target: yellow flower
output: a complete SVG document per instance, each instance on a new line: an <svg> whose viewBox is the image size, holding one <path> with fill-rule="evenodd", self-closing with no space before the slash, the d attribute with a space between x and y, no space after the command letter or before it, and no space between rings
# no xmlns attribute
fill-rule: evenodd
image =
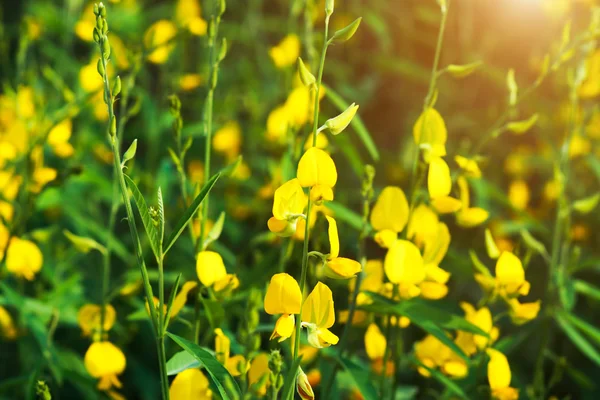
<svg viewBox="0 0 600 400"><path fill-rule="evenodd" d="M180 77L178 82L180 88L184 91L190 91L197 88L202 84L204 80L202 76L198 74L191 73L185 74Z"/></svg>
<svg viewBox="0 0 600 400"><path fill-rule="evenodd" d="M478 164L475 159L470 159L459 155L455 156L455 160L459 167L464 171L467 176L474 178L480 178L482 174Z"/></svg>
<svg viewBox="0 0 600 400"><path fill-rule="evenodd" d="M167 20L159 20L152 25L144 34L144 42L146 49L154 49L148 56L148 60L156 64L162 64L166 62L175 45L173 40L177 33L177 28L173 23Z"/></svg>
<svg viewBox="0 0 600 400"><path fill-rule="evenodd" d="M488 349L487 353L490 358L487 369L489 383L492 393L492 398L499 400L516 400L520 397L517 389L510 387L511 377L511 372L509 364L505 355L498 351L493 349Z"/></svg>
<svg viewBox="0 0 600 400"><path fill-rule="evenodd" d="M289 34L277 45L273 47L269 50L269 54L274 63L277 68L283 68L295 64L300 54L300 39L295 34Z"/></svg>
<svg viewBox="0 0 600 400"><path fill-rule="evenodd" d="M525 210L529 202L530 197L529 188L527 184L524 180L516 180L511 182L508 191L508 197L511 204L515 209L520 210Z"/></svg>
<svg viewBox="0 0 600 400"><path fill-rule="evenodd" d="M416 285L420 284L426 277L424 262L419 250L412 242L405 240L397 240L388 250L384 262L384 268L386 275L391 283L400 285L401 297L414 297L420 293Z"/></svg>
<svg viewBox="0 0 600 400"><path fill-rule="evenodd" d="M7 270L18 277L22 277L28 280L33 280L37 272L39 272L43 264L43 256L36 244L28 240L13 237L8 246L6 258L6 264Z"/></svg>
<svg viewBox="0 0 600 400"><path fill-rule="evenodd" d="M466 179L462 176L458 178L457 182L459 186L460 194L460 199L462 203L462 207L456 215L456 220L458 225L467 228L478 226L487 220L489 216L488 212L482 208L476 207L470 207L470 199L468 183Z"/></svg>
<svg viewBox="0 0 600 400"><path fill-rule="evenodd" d="M438 234L439 226L439 217L433 210L424 204L420 204L411 213L407 231L407 238L413 240L419 247L423 246L425 242Z"/></svg>
<svg viewBox="0 0 600 400"><path fill-rule="evenodd" d="M232 376L238 376L247 371L247 364L245 358L239 354L230 358L230 351L231 341L220 328L214 329L215 337L215 356L220 363L226 367L226 368Z"/></svg>
<svg viewBox="0 0 600 400"><path fill-rule="evenodd" d="M223 295L227 295L232 291L238 288L240 283L238 278L236 274L227 274L226 276L219 280L214 283L213 288L215 291Z"/></svg>
<svg viewBox="0 0 600 400"><path fill-rule="evenodd" d="M198 0L178 0L176 8L176 18L179 23L190 31L194 35L201 36L206 34L207 30L207 22L201 18L201 8Z"/></svg>
<svg viewBox="0 0 600 400"><path fill-rule="evenodd" d="M579 96L583 98L594 98L600 94L600 49L594 51L588 58L586 64L586 68L587 74L586 78L580 86L579 85L578 92Z"/></svg>
<svg viewBox="0 0 600 400"><path fill-rule="evenodd" d="M284 142L288 129L290 125L290 120L287 107L285 105L274 108L269 114L267 120L266 139L272 142Z"/></svg>
<svg viewBox="0 0 600 400"><path fill-rule="evenodd" d="M253 392L260 396L265 396L266 394L269 383L268 376L270 372L269 365L269 355L263 352L261 352L252 359L248 373L248 384L251 388Z"/></svg>
<svg viewBox="0 0 600 400"><path fill-rule="evenodd" d="M301 217L307 202L306 196L297 178L288 181L282 185L275 191L272 211L274 216L268 222L268 227L271 232L283 237L287 237L294 234L299 217Z"/></svg>
<svg viewBox="0 0 600 400"><path fill-rule="evenodd" d="M497 261L495 269L496 281L496 288L501 295L504 296L512 297L520 295L527 295L529 292L530 286L529 282L525 280L525 272L519 258L512 253L507 251L503 251Z"/></svg>
<svg viewBox="0 0 600 400"><path fill-rule="evenodd" d="M201 400L207 400L212 399L212 393L209 381L201 370L190 368L181 372L176 376L171 384L169 391L170 397L171 400L190 400L194 399Z"/></svg>
<svg viewBox="0 0 600 400"><path fill-rule="evenodd" d="M4 307L0 306L0 336L5 338L9 340L15 339L17 336L17 330L15 325L13 319L8 311Z"/></svg>
<svg viewBox="0 0 600 400"><path fill-rule="evenodd" d="M82 331L83 336L89 336L93 333L100 330L102 306L93 304L86 304L79 309L77 316L78 323ZM104 332L108 332L114 325L116 318L116 312L113 306L108 303L105 310L103 329Z"/></svg>
<svg viewBox="0 0 600 400"><path fill-rule="evenodd" d="M85 355L84 362L86 368L90 375L95 378L100 380L98 384L98 389L103 390L108 390L114 387L120 388L122 386L117 376L121 374L126 369L126 361L125 356L121 350L113 344L107 341L94 342L88 349Z"/></svg>
<svg viewBox="0 0 600 400"><path fill-rule="evenodd" d="M298 373L296 383L297 391L299 395L302 400L314 400L315 396L311 385L306 375L300 367Z"/></svg>
<svg viewBox="0 0 600 400"><path fill-rule="evenodd" d="M340 339L328 329L334 324L335 320L334 304L333 300L332 293L328 286L319 281L313 290L306 299L302 308L302 326L308 328L308 341L310 345L316 348L322 348L337 344Z"/></svg>
<svg viewBox="0 0 600 400"><path fill-rule="evenodd" d="M376 232L375 239L380 246L386 248L390 246L395 240L398 234L403 230L407 223L409 216L409 207L408 202L404 193L399 187L389 186L383 189L378 198L372 210L370 217L370 222L374 230L378 231Z"/></svg>
<svg viewBox="0 0 600 400"><path fill-rule="evenodd" d="M375 323L371 323L368 327L365 334L364 340L366 353L371 360L383 359L387 346L387 342L385 337L382 333L379 328Z"/></svg>
<svg viewBox="0 0 600 400"><path fill-rule="evenodd" d="M184 283L173 301L170 318L173 318L182 310L185 305L187 301L187 297L190 291L197 287L197 282L190 281Z"/></svg>
<svg viewBox="0 0 600 400"><path fill-rule="evenodd" d="M450 194L452 182L448 165L442 158L433 156L430 161L428 176L428 188L429 194L431 199L448 196Z"/></svg>
<svg viewBox="0 0 600 400"><path fill-rule="evenodd" d="M415 356L421 363L431 369L439 368L441 372L453 378L462 378L466 376L468 372L468 368L464 360L461 358L452 350L432 335L428 335L423 339L415 344ZM420 374L426 377L430 377L430 371L420 366L418 370Z"/></svg>
<svg viewBox="0 0 600 400"><path fill-rule="evenodd" d="M488 338L484 336L459 331L459 335L463 334L471 340L475 349L483 350L495 341L499 334L498 328L493 326L493 321L491 312L488 307L483 307L477 310L470 304L465 302L461 302L460 305L465 313L465 319L469 322L488 334L490 337ZM461 346L469 356L475 352L467 351Z"/></svg>
<svg viewBox="0 0 600 400"><path fill-rule="evenodd" d="M364 270L364 275L360 287L360 292L370 291L373 292L379 292L383 286L384 270L382 260L367 260ZM357 297L357 304L365 304L370 301L370 297L363 293L359 293ZM350 290L354 291L356 279L352 279L349 283Z"/></svg>
<svg viewBox="0 0 600 400"><path fill-rule="evenodd" d="M66 158L71 156L74 152L74 148L69 142L72 132L72 123L70 119L66 119L50 130L47 140L47 143L51 146L56 155L62 158Z"/></svg>
<svg viewBox="0 0 600 400"><path fill-rule="evenodd" d="M299 162L297 172L297 177L301 186L304 187L313 187L319 185L325 186L330 188L334 187L337 181L337 172L335 164L332 158L324 151L315 147L312 147L304 153Z"/></svg>
<svg viewBox="0 0 600 400"><path fill-rule="evenodd" d="M229 121L213 134L212 144L215 151L225 155L230 160L236 157L240 153L241 143L241 129L239 125L236 121Z"/></svg>
<svg viewBox="0 0 600 400"><path fill-rule="evenodd" d="M218 253L211 251L201 251L197 256L196 265L196 269L199 280L204 285L210 287L218 281L224 278L227 274L225 266L222 258Z"/></svg>
<svg viewBox="0 0 600 400"><path fill-rule="evenodd" d="M445 123L438 111L431 107L423 111L416 122L413 128L413 135L415 143L425 152L425 159L428 163L432 156L442 157L446 155L446 150L445 146L447 138L447 131Z"/></svg>
<svg viewBox="0 0 600 400"><path fill-rule="evenodd" d="M270 339L279 338L280 343L292 335L295 324L294 314L299 314L302 301L302 294L299 286L296 280L286 273L281 273L273 276L268 287L264 300L264 304L265 312L271 315L283 314L278 320Z"/></svg>
<svg viewBox="0 0 600 400"><path fill-rule="evenodd" d="M510 308L510 316L513 323L520 325L530 321L536 318L540 310L541 304L539 300L535 302L525 303L521 303L516 299L510 299L508 303Z"/></svg>
<svg viewBox="0 0 600 400"><path fill-rule="evenodd" d="M353 277L362 270L361 264L354 260L342 257L339 257L339 240L337 224L334 218L326 216L328 223L328 233L330 245L330 251L325 264L325 275L333 279L348 279Z"/></svg>

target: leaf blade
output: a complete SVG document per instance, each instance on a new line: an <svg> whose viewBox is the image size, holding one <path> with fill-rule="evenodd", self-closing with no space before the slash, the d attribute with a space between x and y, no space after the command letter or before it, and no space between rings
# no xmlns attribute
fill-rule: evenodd
<svg viewBox="0 0 600 400"><path fill-rule="evenodd" d="M160 247L159 235L153 220L150 215L148 207L144 198L138 187L128 175L124 174L124 177L131 192L135 204L143 224L144 228L149 239L150 245L155 256L158 260L161 254Z"/></svg>

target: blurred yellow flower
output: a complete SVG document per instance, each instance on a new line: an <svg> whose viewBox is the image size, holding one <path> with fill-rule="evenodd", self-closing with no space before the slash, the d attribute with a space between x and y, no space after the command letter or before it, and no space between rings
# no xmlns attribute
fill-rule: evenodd
<svg viewBox="0 0 600 400"><path fill-rule="evenodd" d="M101 323L102 305L86 304L79 309L77 316L78 323L83 336L90 336L92 333L99 332ZM113 326L116 319L116 311L112 305L107 304L105 309L104 322L102 328L103 332L108 332Z"/></svg>
<svg viewBox="0 0 600 400"><path fill-rule="evenodd" d="M332 293L329 287L321 282L318 283L306 299L302 308L302 326L308 328L308 341L310 345L316 348L322 348L337 344L340 339L328 329L333 326L335 319L334 305Z"/></svg>
<svg viewBox="0 0 600 400"><path fill-rule="evenodd" d="M457 181L460 193L460 199L462 203L462 207L456 215L457 224L462 227L471 228L480 225L488 219L489 213L485 209L477 207L470 207L470 199L468 183L466 178L460 176Z"/></svg>
<svg viewBox="0 0 600 400"><path fill-rule="evenodd" d="M237 157L240 152L241 144L242 140L241 136L242 136L240 125L235 121L229 121L213 134L212 145L215 151L225 155L229 161L234 158Z"/></svg>
<svg viewBox="0 0 600 400"><path fill-rule="evenodd" d="M505 355L498 351L493 349L488 349L487 353L490 358L487 369L488 379L490 387L492 391L492 397L497 400L516 400L520 397L517 389L510 387L511 377L511 372L509 364Z"/></svg>
<svg viewBox="0 0 600 400"><path fill-rule="evenodd" d="M269 50L269 55L277 68L284 68L295 64L300 54L300 40L296 34L290 34L283 38L281 42Z"/></svg>
<svg viewBox="0 0 600 400"><path fill-rule="evenodd" d="M208 400L212 399L212 392L210 388L210 383L208 379L202 371L194 368L190 368L183 371L176 375L170 386L169 392L171 400L190 400L194 399L201 400Z"/></svg>
<svg viewBox="0 0 600 400"><path fill-rule="evenodd" d="M6 257L6 267L8 271L18 277L22 277L28 280L34 280L35 274L41 270L43 263L43 257L41 252L37 245L31 241L14 237L9 241Z"/></svg>
<svg viewBox="0 0 600 400"><path fill-rule="evenodd" d="M267 313L271 315L283 314L278 320L270 339L279 338L280 342L292 336L295 324L294 314L299 314L302 301L302 294L296 279L285 273L274 274L271 279L264 300L264 308Z"/></svg>
<svg viewBox="0 0 600 400"><path fill-rule="evenodd" d="M419 294L417 285L424 281L426 276L424 262L420 252L416 245L409 241L405 240L397 240L388 250L384 262L384 269L387 277L391 283L400 285L401 297L413 297Z"/></svg>
<svg viewBox="0 0 600 400"><path fill-rule="evenodd" d="M447 130L444 120L437 110L430 107L423 111L416 122L413 128L413 135L415 143L424 151L425 160L428 162L432 156L442 157L446 155L446 150L445 146L447 139Z"/></svg>
<svg viewBox="0 0 600 400"><path fill-rule="evenodd" d="M9 340L15 339L17 336L17 330L15 325L13 319L8 311L4 307L0 306L0 336Z"/></svg>
<svg viewBox="0 0 600 400"><path fill-rule="evenodd" d="M207 22L202 17L200 4L198 0L178 0L176 8L176 18L179 23L190 31L194 35L201 36L206 34L207 30Z"/></svg>
<svg viewBox="0 0 600 400"><path fill-rule="evenodd" d="M253 392L260 396L265 396L269 385L269 381L268 376L270 372L269 365L269 356L267 353L261 352L252 359L248 373L248 384L251 388Z"/></svg>
<svg viewBox="0 0 600 400"><path fill-rule="evenodd" d="M455 156L455 160L459 167L464 171L467 176L474 178L480 178L482 174L478 164L475 159L470 159L459 155Z"/></svg>
<svg viewBox="0 0 600 400"><path fill-rule="evenodd" d="M399 187L393 186L387 186L381 192L371 212L370 219L370 223L376 232L375 239L380 246L386 248L390 246L397 238L397 234L401 232L407 224L409 216L409 207L408 202L404 193Z"/></svg>
<svg viewBox="0 0 600 400"><path fill-rule="evenodd" d="M511 182L508 191L508 197L511 204L515 209L520 210L525 210L529 204L530 194L528 184L523 180L518 179Z"/></svg>
<svg viewBox="0 0 600 400"><path fill-rule="evenodd" d="M385 354L387 346L387 342L385 337L382 333L376 323L371 323L368 327L366 331L364 339L365 349L368 356L372 361L383 358Z"/></svg>
<svg viewBox="0 0 600 400"><path fill-rule="evenodd" d="M170 21L162 19L156 22L148 28L144 35L144 44L147 50L153 50L148 56L149 61L156 64L161 64L165 63L175 46L174 39L177 33L177 27Z"/></svg>
<svg viewBox="0 0 600 400"><path fill-rule="evenodd" d="M461 358L452 350L432 335L427 335L425 338L415 344L415 356L422 364L431 369L439 368L442 373L453 378L462 378L466 376L468 372L468 368L465 361ZM428 377L432 374L425 368L419 366L418 372L425 377Z"/></svg>
<svg viewBox="0 0 600 400"><path fill-rule="evenodd" d="M182 75L179 79L179 85L182 90L186 91L190 91L195 89L204 83L204 79L201 75L192 73Z"/></svg>
<svg viewBox="0 0 600 400"><path fill-rule="evenodd" d="M69 142L72 132L72 121L69 119L65 119L54 127L51 130L48 135L47 142L52 148L56 155L62 158L66 158L71 156L74 152L74 148Z"/></svg>
<svg viewBox="0 0 600 400"><path fill-rule="evenodd" d="M225 266L222 257L217 253L213 251L202 251L197 255L196 266L197 275L201 283L205 286L210 287L218 281L224 278L227 274Z"/></svg>
<svg viewBox="0 0 600 400"><path fill-rule="evenodd" d="M520 325L530 321L536 318L540 310L541 305L541 301L532 302L526 303L521 303L516 299L510 299L508 302L510 310L510 316L513 323Z"/></svg>
<svg viewBox="0 0 600 400"><path fill-rule="evenodd" d="M115 345L107 341L99 341L91 344L86 353L84 359L85 366L89 374L93 377L100 380L98 384L98 389L103 390L108 390L114 387L120 388L122 385L117 376L121 374L126 369L126 358L122 351Z"/></svg>

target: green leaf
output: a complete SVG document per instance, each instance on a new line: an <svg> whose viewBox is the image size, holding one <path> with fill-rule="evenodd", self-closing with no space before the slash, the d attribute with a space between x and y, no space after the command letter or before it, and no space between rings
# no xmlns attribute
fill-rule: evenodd
<svg viewBox="0 0 600 400"><path fill-rule="evenodd" d="M124 177L130 190L131 190L133 198L144 226L146 233L147 233L152 250L156 258L160 258L161 254L159 234L154 223L153 219L150 215L145 199L134 182L128 175L124 174Z"/></svg>
<svg viewBox="0 0 600 400"><path fill-rule="evenodd" d="M134 139L134 140L131 144L126 152L124 153L122 161L122 167L125 166L126 162L134 158L137 150L137 139Z"/></svg>
<svg viewBox="0 0 600 400"><path fill-rule="evenodd" d="M159 238L159 248L162 249L163 244L164 240L165 220L164 206L162 192L160 186L157 191L157 199L158 203L159 231L158 230Z"/></svg>
<svg viewBox="0 0 600 400"><path fill-rule="evenodd" d="M209 244L214 242L218 240L222 232L224 224L225 218L225 213L223 210L209 232L203 244L206 249Z"/></svg>
<svg viewBox="0 0 600 400"><path fill-rule="evenodd" d="M327 203L327 207L334 213L336 219L343 221L351 225L354 229L359 231L362 230L363 225L363 221L361 216L357 213L349 209L345 206L340 203L334 202L336 201L332 201Z"/></svg>
<svg viewBox="0 0 600 400"><path fill-rule="evenodd" d="M506 129L511 131L516 134L522 134L526 132L532 128L538 121L539 115L536 113L526 120L518 121L511 122L506 125Z"/></svg>
<svg viewBox="0 0 600 400"><path fill-rule="evenodd" d="M600 192L594 195L575 201L572 206L574 210L575 210L582 214L588 214L596 208L600 201Z"/></svg>
<svg viewBox="0 0 600 400"><path fill-rule="evenodd" d="M576 292L580 293L598 301L600 301L600 289L584 281L580 280L574 280L574 288Z"/></svg>
<svg viewBox="0 0 600 400"><path fill-rule="evenodd" d="M483 61L477 61L472 63L461 65L450 64L447 68L448 73L450 73L453 77L461 79L470 75L474 72L481 66L483 65Z"/></svg>
<svg viewBox="0 0 600 400"><path fill-rule="evenodd" d="M594 340L600 346L600 329L582 319L581 319L573 314L567 313L562 313L573 325L584 333L590 338Z"/></svg>
<svg viewBox="0 0 600 400"><path fill-rule="evenodd" d="M226 400L231 398L228 394L225 388L229 385L235 389L235 395L233 398L242 398L242 394L238 385L234 378L230 375L226 368L207 350L190 341L169 332L167 332L167 335L180 346L189 353L193 355L200 364L204 366L221 397ZM227 381L230 380L230 385Z"/></svg>
<svg viewBox="0 0 600 400"><path fill-rule="evenodd" d="M533 237L527 229L521 229L520 232L521 237L528 248L543 256L545 260L549 261L550 257L546 248L544 244Z"/></svg>
<svg viewBox="0 0 600 400"><path fill-rule="evenodd" d="M293 398L292 395L296 387L296 378L298 371L300 367L302 356L300 356L293 361L287 374L285 378L281 393L282 393L280 399L286 399Z"/></svg>
<svg viewBox="0 0 600 400"><path fill-rule="evenodd" d="M201 364L192 354L185 350L179 352L174 355L168 360L166 364L167 370L167 375L171 376L179 373L185 370L192 368L197 368L201 366Z"/></svg>
<svg viewBox="0 0 600 400"><path fill-rule="evenodd" d="M427 370L431 375L435 379L441 383L447 389L461 398L465 399L469 398L463 390L453 381L440 372L436 369L432 369L428 367L421 363L418 359L411 357L413 362L417 365Z"/></svg>
<svg viewBox="0 0 600 400"><path fill-rule="evenodd" d="M356 132L374 161L378 161L380 157L379 153L370 133L367 129L359 115L356 115L352 120L350 124ZM346 102L343 98L329 87L324 85L325 89L325 94L339 111L344 111L348 107L350 103Z"/></svg>
<svg viewBox="0 0 600 400"><path fill-rule="evenodd" d="M240 164L241 164L243 160L243 156L239 155L234 161L219 171L218 175L225 177L228 177L232 175Z"/></svg>
<svg viewBox="0 0 600 400"><path fill-rule="evenodd" d="M217 173L206 183L198 195L184 213L184 214L177 223L176 226L167 240L165 245L164 254L166 254L173 245L177 239L181 234L191 219L197 211L205 197L206 197L220 176L220 173Z"/></svg>
<svg viewBox="0 0 600 400"><path fill-rule="evenodd" d="M341 357L336 360L346 370L356 386L365 400L373 400L379 397L376 389L370 376L369 370L363 368L359 365L346 357Z"/></svg>
<svg viewBox="0 0 600 400"><path fill-rule="evenodd" d="M85 254L92 250L96 250L103 254L105 254L107 250L105 247L96 241L90 238L78 236L65 229L63 233L71 242L77 250Z"/></svg>
<svg viewBox="0 0 600 400"><path fill-rule="evenodd" d="M180 274L182 273L178 274L173 286L167 305L167 311L165 316L164 331L166 332L167 329L170 321L172 306L178 290L182 274Z"/></svg>
<svg viewBox="0 0 600 400"><path fill-rule="evenodd" d="M332 42L344 42L352 38L356 32L363 18L359 17L347 26L335 32L333 36L330 40Z"/></svg>
<svg viewBox="0 0 600 400"><path fill-rule="evenodd" d="M569 322L564 313L560 313L555 316L556 321L563 331L569 338L574 345L588 358L599 366L600 366L600 354L596 348Z"/></svg>

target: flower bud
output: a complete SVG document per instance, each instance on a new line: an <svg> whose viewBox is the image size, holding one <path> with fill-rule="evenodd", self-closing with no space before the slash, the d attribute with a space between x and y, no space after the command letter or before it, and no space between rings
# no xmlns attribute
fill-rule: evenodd
<svg viewBox="0 0 600 400"><path fill-rule="evenodd" d="M117 131L116 118L114 115L111 119L110 123L110 127L109 132L111 136L115 136Z"/></svg>
<svg viewBox="0 0 600 400"><path fill-rule="evenodd" d="M99 14L99 7L97 3L95 3L93 7L93 11L96 16L100 15Z"/></svg>
<svg viewBox="0 0 600 400"><path fill-rule="evenodd" d="M326 121L322 128L327 129L334 135L341 133L349 124L352 120L358 110L359 106L354 103L352 103L346 110L337 116Z"/></svg>
<svg viewBox="0 0 600 400"><path fill-rule="evenodd" d="M99 14L103 17L106 17L106 9L103 3L101 1L98 5Z"/></svg>
<svg viewBox="0 0 600 400"><path fill-rule="evenodd" d="M93 39L95 42L99 42L100 38L100 32L97 27L94 27L93 34Z"/></svg>
<svg viewBox="0 0 600 400"><path fill-rule="evenodd" d="M113 86L112 96L116 96L119 94L120 94L122 86L121 85L121 81L120 76L117 76Z"/></svg>
<svg viewBox="0 0 600 400"><path fill-rule="evenodd" d="M103 79L105 75L105 70L101 59L99 59L97 63L97 70L99 74Z"/></svg>
<svg viewBox="0 0 600 400"><path fill-rule="evenodd" d="M219 0L219 14L218 12L219 17L223 15L226 10L226 1L224 0Z"/></svg>
<svg viewBox="0 0 600 400"><path fill-rule="evenodd" d="M309 87L315 84L316 80L315 76L311 73L305 65L300 57L298 57L298 70L300 78L302 82L305 86Z"/></svg>
<svg viewBox="0 0 600 400"><path fill-rule="evenodd" d="M111 50L108 38L107 36L104 36L102 41L101 43L102 55L104 59L108 60L110 56L111 52Z"/></svg>
<svg viewBox="0 0 600 400"><path fill-rule="evenodd" d="M344 42L348 40L353 37L357 30L361 22L362 18L359 17L346 27L335 32L331 40L334 42Z"/></svg>
<svg viewBox="0 0 600 400"><path fill-rule="evenodd" d="M327 16L329 16L333 13L334 9L334 0L326 0L325 7L325 12Z"/></svg>
<svg viewBox="0 0 600 400"><path fill-rule="evenodd" d="M299 368L297 379L297 391L300 396L303 400L314 400L315 396L312 388L308 380L307 375L303 372L301 368Z"/></svg>

